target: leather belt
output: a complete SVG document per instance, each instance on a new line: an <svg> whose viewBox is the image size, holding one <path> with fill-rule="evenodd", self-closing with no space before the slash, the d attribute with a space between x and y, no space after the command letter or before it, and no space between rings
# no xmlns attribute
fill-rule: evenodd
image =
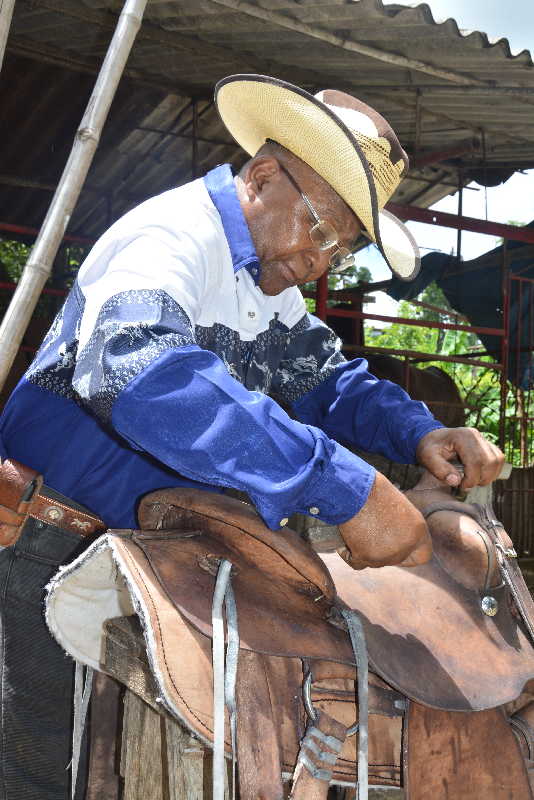
<svg viewBox="0 0 534 800"><path fill-rule="evenodd" d="M43 478L35 471L18 463L14 460L7 459L0 466L0 546L11 546L18 540L26 520L30 517L85 537L106 529L105 523L95 515L79 510L43 493Z"/></svg>

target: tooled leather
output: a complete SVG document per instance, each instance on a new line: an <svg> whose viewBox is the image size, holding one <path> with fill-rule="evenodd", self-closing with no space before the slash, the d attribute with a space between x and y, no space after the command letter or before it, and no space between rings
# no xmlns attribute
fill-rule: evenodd
<svg viewBox="0 0 534 800"><path fill-rule="evenodd" d="M28 515L48 524L53 524L85 537L91 535L96 532L105 530L106 526L102 520L95 516L70 507L56 500L37 494L32 499L28 507Z"/></svg>
<svg viewBox="0 0 534 800"><path fill-rule="evenodd" d="M22 502L22 499L29 485L33 482L39 481L40 476L36 471L21 464L14 460L8 459L2 462L0 466L0 503L11 509L18 509Z"/></svg>

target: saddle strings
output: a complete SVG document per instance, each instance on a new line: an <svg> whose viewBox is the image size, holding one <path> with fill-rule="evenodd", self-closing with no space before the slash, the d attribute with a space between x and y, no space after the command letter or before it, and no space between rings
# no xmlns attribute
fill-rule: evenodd
<svg viewBox="0 0 534 800"><path fill-rule="evenodd" d="M214 702L213 790L213 800L224 800L225 784L225 756L224 752L225 736L225 705L230 713L230 728L232 748L232 800L235 800L236 782L236 735L237 719L235 691L239 646L239 639L235 598L231 584L231 562L223 558L219 565L212 604L212 651ZM225 607L228 633L226 664L224 650L225 640L223 610L223 602Z"/></svg>
<svg viewBox="0 0 534 800"><path fill-rule="evenodd" d="M93 668L86 667L85 685L83 679L83 675L84 665L76 660L75 665L74 696L74 715L72 741L71 780L71 799L75 799L78 772L82 742L86 718L92 686L93 674Z"/></svg>
<svg viewBox="0 0 534 800"><path fill-rule="evenodd" d="M368 657L364 631L357 613L347 608L339 608L347 626L356 662L357 672L358 734L358 789L357 800L368 800Z"/></svg>

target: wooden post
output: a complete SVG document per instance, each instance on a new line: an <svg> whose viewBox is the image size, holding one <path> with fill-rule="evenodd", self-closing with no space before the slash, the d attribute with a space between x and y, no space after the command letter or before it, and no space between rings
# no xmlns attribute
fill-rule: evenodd
<svg viewBox="0 0 534 800"><path fill-rule="evenodd" d="M74 141L73 147L34 247L0 327L0 390L5 382L42 289L51 272L53 262L77 201L97 147L102 129L136 35L148 0L126 0L93 91ZM0 0L3 4L13 0Z"/></svg>

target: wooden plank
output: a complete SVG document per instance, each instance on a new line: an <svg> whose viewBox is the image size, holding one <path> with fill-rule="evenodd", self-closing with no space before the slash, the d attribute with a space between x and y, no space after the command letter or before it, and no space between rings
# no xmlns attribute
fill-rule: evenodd
<svg viewBox="0 0 534 800"><path fill-rule="evenodd" d="M121 749L121 774L124 780L124 800L212 800L212 751L182 727L178 721L164 710L158 699L158 690L148 664L142 631L137 616L109 619L105 625L106 633L103 664L106 671L127 687L124 702ZM225 799L231 796L227 770L225 790Z"/></svg>
<svg viewBox="0 0 534 800"><path fill-rule="evenodd" d="M207 796L211 797L211 786L205 793L205 773L210 774L209 763L211 755L198 740L191 736L174 720L168 719L165 722L165 731L169 800L206 800Z"/></svg>
<svg viewBox="0 0 534 800"><path fill-rule="evenodd" d="M125 694L124 707L121 765L121 773L124 779L124 791L123 800L162 800L169 796L163 792L167 769L162 756L162 739L161 730L165 725L163 718L133 692L129 691Z"/></svg>

